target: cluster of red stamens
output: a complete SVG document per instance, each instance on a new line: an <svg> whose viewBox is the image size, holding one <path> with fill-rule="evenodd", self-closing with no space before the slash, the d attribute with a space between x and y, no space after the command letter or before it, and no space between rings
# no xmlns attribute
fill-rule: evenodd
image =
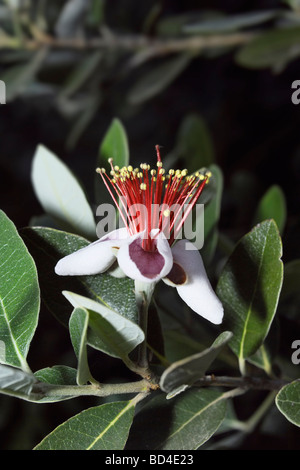
<svg viewBox="0 0 300 470"><path fill-rule="evenodd" d="M197 172L188 176L187 170L171 170L166 174L162 164L159 148L158 144L156 148L157 156L157 169L150 169L150 165L144 163L135 169L131 166L120 168L113 165L113 159L108 159L111 166L110 177L102 167L96 170L101 176L115 204L130 235L145 231L142 247L147 251L155 251L155 236L150 237L150 233L153 228L165 234L171 246L182 227L186 219L195 205L205 185L211 176L210 172L203 173ZM145 208L145 215L137 214L137 208Z"/></svg>

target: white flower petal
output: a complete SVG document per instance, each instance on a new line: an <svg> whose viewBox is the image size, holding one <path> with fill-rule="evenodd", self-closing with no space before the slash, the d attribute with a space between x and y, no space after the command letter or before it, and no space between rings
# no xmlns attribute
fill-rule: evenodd
<svg viewBox="0 0 300 470"><path fill-rule="evenodd" d="M187 240L179 240L172 249L173 260L184 270L187 276L186 282L180 285L176 285L178 293L190 308L206 319L215 324L221 324L223 317L223 306L213 290L207 276L201 256L197 248L192 243ZM166 280L168 284L171 284Z"/></svg>
<svg viewBox="0 0 300 470"><path fill-rule="evenodd" d="M116 258L116 248L118 249L122 243L127 242L128 236L125 240L123 229L119 230L116 230L110 234L83 248L59 260L55 267L55 273L62 276L71 275L69 276L92 275L102 273L106 271L114 262Z"/></svg>
<svg viewBox="0 0 300 470"><path fill-rule="evenodd" d="M118 254L118 262L120 267L128 277L144 282L156 282L168 274L173 265L172 254L169 244L165 236L160 232L156 237L156 251L150 252L143 250L142 243L143 233L140 233L130 238L130 243L121 245Z"/></svg>

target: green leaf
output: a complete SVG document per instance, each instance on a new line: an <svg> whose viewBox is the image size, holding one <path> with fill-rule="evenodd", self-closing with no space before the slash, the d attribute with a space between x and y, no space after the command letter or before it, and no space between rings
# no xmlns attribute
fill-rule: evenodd
<svg viewBox="0 0 300 470"><path fill-rule="evenodd" d="M289 421L297 426L300 426L300 381L297 380L285 386L279 391L276 397L275 402L279 410Z"/></svg>
<svg viewBox="0 0 300 470"><path fill-rule="evenodd" d="M67 366L61 365L56 365L58 366L48 367L40 370L34 373L34 375L38 381L44 383L54 385L66 385L77 386L77 370L73 368ZM44 394L36 399L31 401L35 401L39 403L50 403L69 400L75 397L71 396L62 396L58 394L56 395L44 396ZM44 389L43 387L38 384L38 388Z"/></svg>
<svg viewBox="0 0 300 470"><path fill-rule="evenodd" d="M138 105L148 100L149 100L163 91L187 68L193 57L191 54L184 53L170 59L166 59L161 63L157 65L153 65L150 71L144 74L132 87L128 95L128 100L131 105Z"/></svg>
<svg viewBox="0 0 300 470"><path fill-rule="evenodd" d="M200 388L201 389L190 389L179 395L172 400L166 400L164 395L159 395L154 398L144 407L140 411L135 418L129 438L128 444L126 450L134 449L151 450L193 450L197 449L207 441L217 430L225 418L226 410L226 396L217 390Z"/></svg>
<svg viewBox="0 0 300 470"><path fill-rule="evenodd" d="M130 401L117 402L110 403L90 408L74 416L64 423L59 426L41 441L33 450L122 450L125 445L134 414L134 404Z"/></svg>
<svg viewBox="0 0 300 470"><path fill-rule="evenodd" d="M105 167L106 169L110 168L108 161L109 157L113 159L113 165L121 167L129 165L129 147L127 133L122 123L118 118L114 118L106 132L100 144L99 153L96 166ZM109 202L113 202L99 174L95 176L95 188L96 200L100 203Z"/></svg>
<svg viewBox="0 0 300 470"><path fill-rule="evenodd" d="M21 234L36 263L38 271L42 298L47 307L59 321L68 326L69 318L71 312L70 305L60 293L64 290L72 291L103 303L128 319L137 322L137 310L135 301L134 286L134 282L128 278L115 278L106 273L93 276L82 276L78 277L70 276L59 276L55 274L54 268L59 259L80 249L88 245L89 241L79 236L49 228L38 227L22 229Z"/></svg>
<svg viewBox="0 0 300 470"><path fill-rule="evenodd" d="M40 294L36 268L35 264L26 247L13 224L3 211L0 211L1 242L0 247L0 339L1 346L0 349L1 354L0 362L24 369L25 371L29 371L26 359L31 341L37 327L40 304Z"/></svg>
<svg viewBox="0 0 300 470"><path fill-rule="evenodd" d="M196 34L223 33L229 32L264 23L279 16L280 12L275 10L269 10L265 11L250 12L232 15L220 15L219 17L210 19L205 19L184 26L183 31L187 33Z"/></svg>
<svg viewBox="0 0 300 470"><path fill-rule="evenodd" d="M295 27L286 27L269 31L262 34L240 49L235 58L237 63L243 67L258 69L271 67L272 68L281 71L283 67L287 65L290 61L299 57L300 53L299 41L300 37L300 30L299 25Z"/></svg>
<svg viewBox="0 0 300 470"><path fill-rule="evenodd" d="M122 123L118 118L114 118L111 123L106 133L101 142L99 152L100 164L107 163L108 159L111 158L113 159L113 164L121 167L129 165L129 147L127 135L126 131Z"/></svg>
<svg viewBox="0 0 300 470"><path fill-rule="evenodd" d="M205 121L199 114L191 113L184 118L180 126L178 133L175 152L177 153L179 157L183 158L189 172L193 172L202 167L206 167L214 163L215 156L213 142L209 130Z"/></svg>
<svg viewBox="0 0 300 470"><path fill-rule="evenodd" d="M75 308L72 313L69 323L69 328L72 344L76 355L78 360L77 385L83 385L88 382L92 382L94 381L89 369L87 353L87 332L89 321L89 313L86 309L80 308Z"/></svg>
<svg viewBox="0 0 300 470"><path fill-rule="evenodd" d="M77 373L76 369L66 366L57 365L59 366L48 367L35 372L34 375L39 381L55 385L76 385L76 377Z"/></svg>
<svg viewBox="0 0 300 470"><path fill-rule="evenodd" d="M80 307L89 310L89 324L92 330L88 337L89 344L98 349L112 356L120 358L127 362L128 354L139 344L144 340L144 334L138 325L125 318L116 312L102 304L86 297L81 296L74 293L64 291L63 294L75 308Z"/></svg>
<svg viewBox="0 0 300 470"><path fill-rule="evenodd" d="M205 375L206 372L221 350L230 339L232 337L232 333L228 332L222 332L219 336L211 346L211 347L201 352L185 358L185 359L175 362L164 371L160 380L160 386L162 390L168 393L167 398L171 398L174 396L174 392L179 387L192 385L200 378Z"/></svg>
<svg viewBox="0 0 300 470"><path fill-rule="evenodd" d="M273 185L264 195L260 201L255 214L253 223L256 224L263 221L267 219L274 219L281 234L283 232L286 220L286 203L284 194L281 188L277 185Z"/></svg>
<svg viewBox="0 0 300 470"><path fill-rule="evenodd" d="M37 197L45 212L57 220L62 224L62 228L66 228L91 240L95 239L96 235L96 227L94 217L91 208L81 187L77 180L64 163L58 159L55 155L42 145L39 145L34 156L32 168L32 182Z"/></svg>
<svg viewBox="0 0 300 470"><path fill-rule="evenodd" d="M233 332L233 337L229 344L241 362L255 353L262 344L267 335L276 311L283 278L283 265L280 259L282 255L282 245L277 226L273 220L268 220L257 226L240 240L227 262L220 277L216 292L224 306L224 328Z"/></svg>

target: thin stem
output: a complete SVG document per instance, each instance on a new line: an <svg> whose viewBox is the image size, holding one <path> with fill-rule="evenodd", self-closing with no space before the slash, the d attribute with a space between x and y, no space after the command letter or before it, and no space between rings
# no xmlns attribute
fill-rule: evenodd
<svg viewBox="0 0 300 470"><path fill-rule="evenodd" d="M36 49L46 45L52 48L59 49L116 49L138 53L131 60L130 66L135 67L151 58L175 53L188 52L199 52L204 49L220 47L232 47L244 44L256 37L259 33L245 32L241 32L223 35L222 34L216 35L201 36L197 35L189 37L169 39L157 38L153 38L143 35L116 35L109 30L109 34L104 34L100 37L84 39L80 38L59 38L43 35L38 38L24 40L22 46L27 49Z"/></svg>
<svg viewBox="0 0 300 470"><path fill-rule="evenodd" d="M206 386L210 386L235 387L247 389L266 390L278 390L288 383L287 381L279 379L271 379L260 377L250 377L244 376L240 377L236 377L218 376L211 375L200 378L197 382L196 385L200 387Z"/></svg>
<svg viewBox="0 0 300 470"><path fill-rule="evenodd" d="M117 384L112 384L86 385L80 386L76 385L72 386L56 385L41 383L36 384L32 393L41 394L45 397L57 396L62 397L92 396L104 397L116 394L120 394L145 393L149 392L150 386L149 382L145 380L141 380L141 381Z"/></svg>

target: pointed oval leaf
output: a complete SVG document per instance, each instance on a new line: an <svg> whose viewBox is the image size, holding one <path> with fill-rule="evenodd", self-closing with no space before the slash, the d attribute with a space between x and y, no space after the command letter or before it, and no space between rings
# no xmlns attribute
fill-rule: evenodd
<svg viewBox="0 0 300 470"><path fill-rule="evenodd" d="M280 412L291 422L297 426L300 426L300 380L297 380L285 386L280 390L275 399L276 405Z"/></svg>
<svg viewBox="0 0 300 470"><path fill-rule="evenodd" d="M144 340L144 333L138 325L125 318L116 312L102 304L93 300L71 292L64 291L63 294L75 308L82 307L88 310L90 315L90 319L89 323L92 330L92 345L112 356L125 360L130 352L139 344Z"/></svg>
<svg viewBox="0 0 300 470"><path fill-rule="evenodd" d="M264 195L260 201L255 213L254 220L254 225L267 219L274 219L281 234L283 232L286 220L286 203L284 194L281 188L277 185L273 185Z"/></svg>
<svg viewBox="0 0 300 470"><path fill-rule="evenodd" d="M159 395L151 400L136 416L133 424L126 449L143 450L193 450L197 449L207 441L217 430L223 421L225 417L227 405L225 395L214 389L203 389L190 389L170 400L166 400L164 395ZM151 422L151 425L144 425Z"/></svg>
<svg viewBox="0 0 300 470"><path fill-rule="evenodd" d="M113 165L117 165L121 168L129 165L129 146L128 139L125 127L118 118L114 118L106 132L100 144L98 157L96 165L110 170L110 166L108 162L109 157L113 159ZM95 174L95 196L98 203L112 203L112 200L99 174Z"/></svg>
<svg viewBox="0 0 300 470"><path fill-rule="evenodd" d="M127 135L126 131L122 123L118 118L114 118L111 123L106 133L101 142L99 152L99 160L100 164L107 163L108 159L111 158L113 159L113 164L119 166L119 167L128 166L129 162L129 147Z"/></svg>
<svg viewBox="0 0 300 470"><path fill-rule="evenodd" d="M269 220L258 225L249 233L244 236L237 245L227 262L220 277L217 288L217 294L224 306L224 328L233 332L233 337L229 344L240 360L244 360L255 353L263 342L267 335L276 311L283 278L283 264L281 260L282 252L282 245L277 226L273 220Z"/></svg>
<svg viewBox="0 0 300 470"><path fill-rule="evenodd" d="M41 441L33 450L122 450L125 445L134 414L134 404L130 401L110 403L90 408L74 416L64 423L59 426Z"/></svg>
<svg viewBox="0 0 300 470"><path fill-rule="evenodd" d="M211 346L210 348L181 360L174 363L165 370L162 375L160 381L160 388L169 394L169 398L173 397L176 389L183 386L190 386L205 374L208 369L226 343L232 338L232 332L222 332ZM181 390L184 391L185 387ZM179 390L175 393L178 394Z"/></svg>
<svg viewBox="0 0 300 470"><path fill-rule="evenodd" d="M91 240L96 239L96 225L92 211L82 188L76 178L63 162L45 147L39 144L34 156L32 168L32 182L37 197L45 212L57 220L66 228Z"/></svg>
<svg viewBox="0 0 300 470"><path fill-rule="evenodd" d="M1 242L0 247L0 338L2 346L0 350L1 355L0 362L17 367L23 368L27 372L29 369L26 360L29 347L37 325L40 305L40 297L36 266L23 241L17 232L16 228L3 211L0 211Z"/></svg>
<svg viewBox="0 0 300 470"><path fill-rule="evenodd" d="M236 56L236 60L238 64L248 68L252 68L257 69L271 67L281 67L300 55L299 41L300 37L300 30L299 25L295 27L288 27L278 28L271 30L259 35L246 45L239 49Z"/></svg>
<svg viewBox="0 0 300 470"><path fill-rule="evenodd" d="M87 352L87 332L89 321L89 313L86 309L80 308L75 308L73 311L69 321L69 328L72 344L76 355L78 360L77 381L78 385L83 385L89 382L93 382L93 378L90 372L88 363Z"/></svg>

